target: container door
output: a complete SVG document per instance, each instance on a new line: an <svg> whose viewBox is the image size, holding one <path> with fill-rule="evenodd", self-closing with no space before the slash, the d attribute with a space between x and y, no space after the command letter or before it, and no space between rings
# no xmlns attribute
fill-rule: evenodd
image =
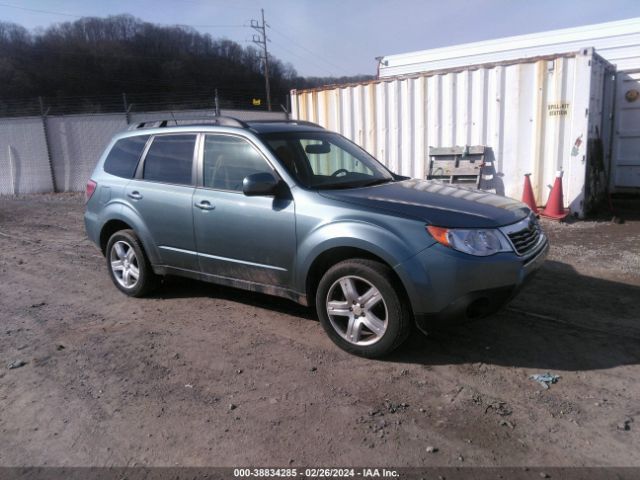
<svg viewBox="0 0 640 480"><path fill-rule="evenodd" d="M640 71L620 72L617 75L615 127L613 150L613 165L612 169L613 187L618 190L628 188L640 188Z"/></svg>

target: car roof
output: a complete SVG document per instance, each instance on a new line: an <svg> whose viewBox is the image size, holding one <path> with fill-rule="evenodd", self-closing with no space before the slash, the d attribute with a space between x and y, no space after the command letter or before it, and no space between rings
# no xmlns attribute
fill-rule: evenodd
<svg viewBox="0 0 640 480"><path fill-rule="evenodd" d="M249 130L256 134L268 133L285 132L324 131L324 128L319 125L309 122L298 120L253 120L243 121L230 117L220 117L209 117L191 120L183 119L178 120L174 119L168 120L164 119L160 120L159 119L132 124L129 128L129 132L135 132L140 134L157 133L160 131L173 132L178 132L184 130L189 130L191 131L200 127L210 131L214 127L235 128Z"/></svg>
<svg viewBox="0 0 640 480"><path fill-rule="evenodd" d="M322 131L325 129L320 126L309 122L285 121L250 121L247 122L251 129L260 134L263 133L290 132L317 131Z"/></svg>

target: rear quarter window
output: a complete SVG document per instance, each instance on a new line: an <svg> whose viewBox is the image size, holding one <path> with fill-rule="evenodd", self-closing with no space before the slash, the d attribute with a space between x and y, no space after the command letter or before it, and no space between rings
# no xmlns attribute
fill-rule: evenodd
<svg viewBox="0 0 640 480"><path fill-rule="evenodd" d="M104 164L104 171L113 175L124 178L133 178L137 166L149 136L137 136L125 138L118 140L108 154Z"/></svg>

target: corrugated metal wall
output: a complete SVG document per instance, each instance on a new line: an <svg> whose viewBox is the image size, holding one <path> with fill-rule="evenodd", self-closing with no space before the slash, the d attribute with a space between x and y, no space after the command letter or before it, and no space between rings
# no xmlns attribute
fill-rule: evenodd
<svg viewBox="0 0 640 480"><path fill-rule="evenodd" d="M316 122L331 130L338 131L360 145L398 174L425 179L428 162L428 148L470 145L484 145L490 148L481 187L514 198L521 198L524 174L530 172L538 204L544 204L548 196L547 185L553 183L557 169L565 170L563 181L566 205L582 216L584 209L587 141L596 124L600 124L603 113L603 75L610 66L589 49L579 54L467 70L366 83L347 87L292 92L292 113L297 118ZM599 78L599 84L592 89L593 78ZM589 115L589 108L598 110Z"/></svg>
<svg viewBox="0 0 640 480"><path fill-rule="evenodd" d="M640 17L624 20L503 38L385 56L380 61L379 74L382 79L403 75L424 74L442 69L465 68L474 65L512 60L579 50L586 47L595 48L598 54L616 67L618 78L617 93L613 106L616 125L612 139L614 145L609 186L612 192L640 191L640 157L638 153L640 145L640 100L628 101L624 94L630 91L640 91Z"/></svg>
<svg viewBox="0 0 640 480"><path fill-rule="evenodd" d="M637 94L640 90L640 70L633 72L619 72L617 76L615 124L612 175L611 187L619 191L625 191L629 189L637 193L640 188L640 99Z"/></svg>
<svg viewBox="0 0 640 480"><path fill-rule="evenodd" d="M502 38L456 45L445 47L385 56L381 59L379 71L380 78L414 74L442 69L450 69L501 61L520 59L580 50L587 47L595 48L598 54L617 67L618 71L640 70L640 17L625 20Z"/></svg>

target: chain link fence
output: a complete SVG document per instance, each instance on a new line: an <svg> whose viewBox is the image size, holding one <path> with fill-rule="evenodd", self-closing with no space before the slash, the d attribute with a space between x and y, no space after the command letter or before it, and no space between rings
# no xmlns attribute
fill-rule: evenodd
<svg viewBox="0 0 640 480"><path fill-rule="evenodd" d="M57 192L73 192L84 191L87 182L99 158L113 135L127 129L129 124L164 119L178 123L214 115L215 110L203 110L92 114L82 115L48 115L37 117L0 118L0 195ZM232 110L222 109L221 114L244 120L286 120L286 114L282 112Z"/></svg>

